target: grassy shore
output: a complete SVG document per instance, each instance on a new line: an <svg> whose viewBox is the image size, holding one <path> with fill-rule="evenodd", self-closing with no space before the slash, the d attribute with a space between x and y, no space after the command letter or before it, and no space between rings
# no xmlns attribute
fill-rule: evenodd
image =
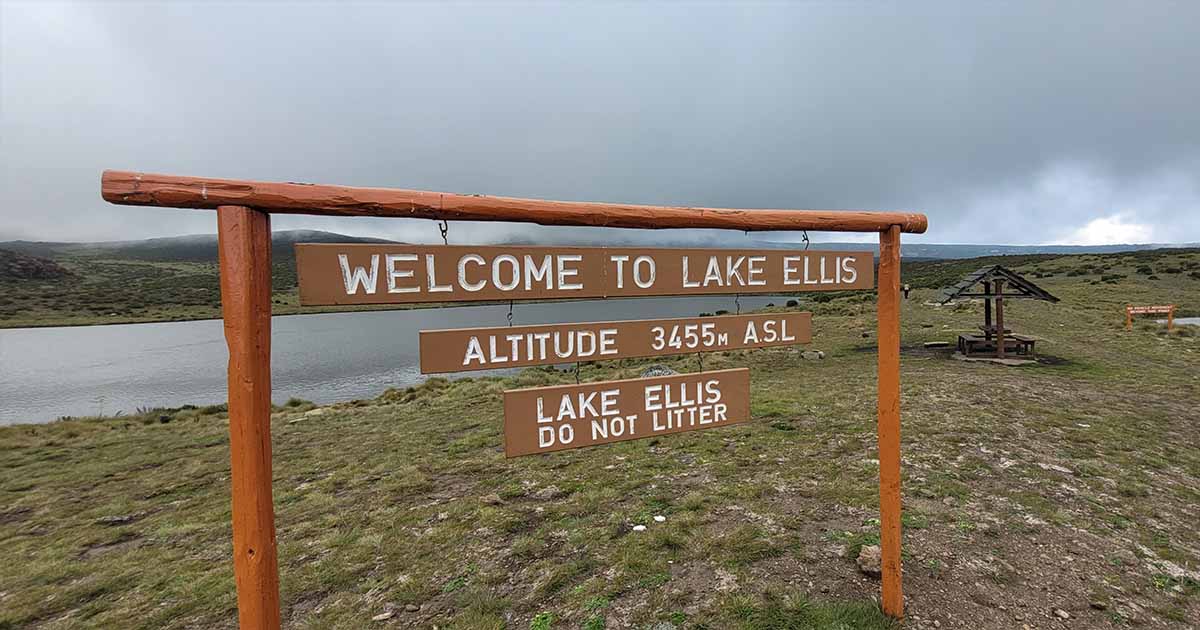
<svg viewBox="0 0 1200 630"><path fill-rule="evenodd" d="M878 536L873 295L863 294L814 305L814 343L827 358L806 361L793 349L722 353L704 358L705 369L752 368L754 422L722 429L509 460L501 452L502 390L574 380L571 375L535 368L506 379L440 380L363 401L320 407L296 401L274 413L275 495L285 624L296 628L888 628L874 603L879 582L860 573L852 559ZM1123 303L1176 302L1185 311L1200 311L1200 282L1186 273L1200 253L1161 254L1147 275L1137 257L1069 257L1030 261L1023 268L1063 303L1012 301L1005 312L1012 329L1041 336L1042 364L1017 368L960 362L921 347L924 341L948 341L981 322L980 306L933 307L933 290L919 290L904 304L903 415L906 627L925 628L1173 627L1200 626L1200 544L1195 533L1200 497L1200 344L1189 327L1171 335L1149 320L1123 331ZM0 536L7 561L0 568L0 627L234 627L236 602L231 564L227 418L218 408L159 410L139 416L0 428ZM632 360L583 366L585 381L636 376L648 362ZM664 361L678 371L696 371L695 356Z"/></svg>

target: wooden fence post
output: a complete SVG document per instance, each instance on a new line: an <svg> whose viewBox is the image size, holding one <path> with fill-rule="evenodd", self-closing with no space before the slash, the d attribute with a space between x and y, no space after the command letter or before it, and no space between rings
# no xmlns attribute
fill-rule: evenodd
<svg viewBox="0 0 1200 630"><path fill-rule="evenodd" d="M269 214L242 206L222 206L217 208L221 297L229 359L228 368L228 404L230 436L234 567L237 588L239 625L242 629L272 630L280 628L279 587L272 490L272 453L270 428L271 398L270 354L271 340L271 235Z"/></svg>
<svg viewBox="0 0 1200 630"><path fill-rule="evenodd" d="M880 476L880 531L881 553L882 609L888 616L903 618L901 551L900 373L900 227L894 225L880 233L880 246L877 303L878 333L878 418L877 422Z"/></svg>

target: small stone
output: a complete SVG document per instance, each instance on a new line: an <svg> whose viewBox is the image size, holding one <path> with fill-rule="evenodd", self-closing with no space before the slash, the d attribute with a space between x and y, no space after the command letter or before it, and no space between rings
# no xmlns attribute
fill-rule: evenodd
<svg viewBox="0 0 1200 630"><path fill-rule="evenodd" d="M636 532L641 532L646 530L647 529L645 525L639 525L632 526L632 530Z"/></svg>
<svg viewBox="0 0 1200 630"><path fill-rule="evenodd" d="M532 495L535 499L544 500L551 500L563 496L565 493L555 485L551 485L540 489Z"/></svg>
<svg viewBox="0 0 1200 630"><path fill-rule="evenodd" d="M881 548L877 545L863 545L856 560L859 570L864 574L873 577L880 577L881 573Z"/></svg>
<svg viewBox="0 0 1200 630"><path fill-rule="evenodd" d="M807 350L800 355L806 360L821 360L825 358L825 354L823 351Z"/></svg>
<svg viewBox="0 0 1200 630"><path fill-rule="evenodd" d="M947 497L943 498L942 503L947 506L953 506L957 503L953 497Z"/></svg>
<svg viewBox="0 0 1200 630"><path fill-rule="evenodd" d="M658 623L651 627L651 630L676 630L676 625L670 622L663 621Z"/></svg>
<svg viewBox="0 0 1200 630"><path fill-rule="evenodd" d="M379 614L372 617L372 621L384 621L389 619L394 615L393 611L389 610Z"/></svg>
<svg viewBox="0 0 1200 630"><path fill-rule="evenodd" d="M109 516L103 517L97 520L97 524L113 526L124 525L130 523L135 519L135 515L120 515L116 516Z"/></svg>
<svg viewBox="0 0 1200 630"><path fill-rule="evenodd" d="M311 417L323 415L327 412L327 408L316 408L305 412L304 415L306 417Z"/></svg>
<svg viewBox="0 0 1200 630"><path fill-rule="evenodd" d="M1089 606L1093 609L1101 611L1108 609L1108 604L1106 602L1098 600L1093 600L1089 602Z"/></svg>
<svg viewBox="0 0 1200 630"><path fill-rule="evenodd" d="M678 374L678 372L667 366L660 364L654 364L644 369L641 373L641 377L646 378L653 377L668 376Z"/></svg>
<svg viewBox="0 0 1200 630"><path fill-rule="evenodd" d="M417 612L420 610L420 606L415 604L410 603L405 606L405 612Z"/></svg>
<svg viewBox="0 0 1200 630"><path fill-rule="evenodd" d="M1070 615L1066 611L1056 607L1053 611L1054 615L1064 620L1069 619Z"/></svg>
<svg viewBox="0 0 1200 630"><path fill-rule="evenodd" d="M438 521L444 521L448 519L449 517L449 513L447 512L439 512L436 517Z"/></svg>
<svg viewBox="0 0 1200 630"><path fill-rule="evenodd" d="M491 493L480 498L482 502L488 505L499 505L503 503L502 497L495 493Z"/></svg>
<svg viewBox="0 0 1200 630"><path fill-rule="evenodd" d="M666 521L666 517L661 515L657 515L653 517L654 521L658 523L661 523Z"/></svg>

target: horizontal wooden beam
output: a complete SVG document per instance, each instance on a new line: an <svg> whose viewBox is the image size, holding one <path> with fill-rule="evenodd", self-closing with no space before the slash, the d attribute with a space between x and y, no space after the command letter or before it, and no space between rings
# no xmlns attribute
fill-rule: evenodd
<svg viewBox="0 0 1200 630"><path fill-rule="evenodd" d="M417 218L441 220L504 221L566 226L595 226L648 229L681 228L734 229L744 231L786 231L803 230L849 232L883 231L897 225L902 232L924 233L928 219L920 213L813 210L747 209L654 206L607 203L554 201L396 189L366 188L296 183L276 183L189 177L107 170L102 174L102 197L112 204L212 209L225 205L249 207L270 213Z"/></svg>

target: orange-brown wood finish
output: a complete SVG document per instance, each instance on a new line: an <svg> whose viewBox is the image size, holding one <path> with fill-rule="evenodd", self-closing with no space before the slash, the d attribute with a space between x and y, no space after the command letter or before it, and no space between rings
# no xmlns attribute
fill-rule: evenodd
<svg viewBox="0 0 1200 630"><path fill-rule="evenodd" d="M895 226L880 233L880 248L877 303L878 333L878 414L877 424L880 474L880 523L882 592L882 608L885 613L898 619L903 616L901 545L900 373L900 229Z"/></svg>
<svg viewBox="0 0 1200 630"><path fill-rule="evenodd" d="M239 205L276 213L488 221L528 222L546 225L577 225L651 229L680 228L710 228L746 231L801 230L875 232L897 224L902 232L923 233L927 227L926 215L916 213L824 210L735 209L636 205L613 203L555 201L397 189L369 188L293 183L276 183L178 176L109 170L102 174L102 197L112 204L211 209L223 205Z"/></svg>
<svg viewBox="0 0 1200 630"><path fill-rule="evenodd" d="M214 209L218 210L222 300L229 353L229 400L233 497L233 534L240 627L274 629L280 626L277 562L271 484L270 387L270 212L327 215L401 217L432 219L529 222L547 225L583 225L652 229L675 228L719 228L743 231L810 230L880 233L880 260L878 278L879 361L878 400L883 611L896 618L903 616L900 555L901 536L899 375L900 233L924 233L928 222L923 214L841 211L747 210L547 201L413 191L211 179L110 171L102 175L102 196L116 204Z"/></svg>
<svg viewBox="0 0 1200 630"><path fill-rule="evenodd" d="M234 565L237 588L239 625L245 629L276 629L280 627L279 586L272 492L270 337L271 327L271 235L269 214L245 207L224 206L217 209L219 246L220 282L225 334L229 352L228 373L228 401L230 437Z"/></svg>
<svg viewBox="0 0 1200 630"><path fill-rule="evenodd" d="M1167 314L1168 331L1174 331L1174 316L1176 305L1164 305L1140 306L1126 305L1126 329L1132 331L1133 317L1136 314Z"/></svg>

